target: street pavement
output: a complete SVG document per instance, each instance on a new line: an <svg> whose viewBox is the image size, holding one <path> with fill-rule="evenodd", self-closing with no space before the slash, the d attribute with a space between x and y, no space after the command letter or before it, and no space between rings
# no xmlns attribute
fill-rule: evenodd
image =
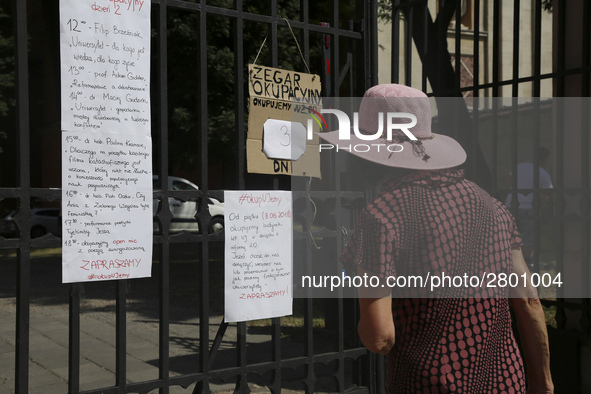
<svg viewBox="0 0 591 394"><path fill-rule="evenodd" d="M29 362L29 392L42 394L67 393L68 367L69 312L68 308L70 285L61 283L61 250L42 250L30 260L29 295L30 299ZM80 298L80 391L111 387L115 385L116 341L116 328L115 281L85 283ZM170 278L169 343L170 377L198 372L199 336L199 291L200 263L194 258L200 254L189 245L184 248L177 246L171 251ZM153 277L126 281L126 336L127 383L142 382L158 378L159 343L158 274L159 267L155 265ZM0 394L13 393L15 388L16 304L18 265L14 251L0 251ZM210 305L209 336L211 345L222 321L223 305L223 265L213 249L210 264ZM270 327L258 327L249 325L247 335L247 364L271 361L272 352ZM236 366L236 324L229 324L212 367L218 369ZM285 359L306 355L302 329L282 327L281 357ZM314 330L314 354L336 351L336 338L333 331ZM303 393L302 367L296 371L282 370L282 393ZM314 372L318 379L316 392L332 392L334 365L315 365ZM252 391L256 393L270 392L264 385L270 381L269 373L261 377L248 375ZM220 381L212 381L210 385L212 392L227 393L233 392L234 384ZM194 384L185 389L178 386L171 387L170 393L192 393ZM351 373L346 373L347 381L351 380Z"/></svg>
<svg viewBox="0 0 591 394"><path fill-rule="evenodd" d="M32 304L30 312L30 334L29 393L49 394L68 393L68 305L38 305ZM95 300L91 309L83 304L82 309L90 309L80 315L81 332L80 387L81 391L113 386L115 382L115 322L114 305L105 304L97 306ZM158 379L158 321L148 318L138 312L128 312L127 331L127 383ZM181 320L172 320L170 326L170 346L171 376L197 371L197 366L199 318L195 317ZM1 299L0 304L0 389L0 394L14 393L15 384L15 343L16 309L14 299ZM226 332L218 354L222 357L231 357L231 353L235 353L236 326L230 325ZM232 393L234 388L233 384L214 383L210 386L213 392ZM266 335L248 334L248 340L257 343L269 342L270 337ZM215 337L221 318L211 318L210 339ZM170 393L192 393L194 384L185 389L178 386L171 387ZM255 393L270 392L268 388L251 384L251 390ZM289 393L304 392L287 388L281 392Z"/></svg>

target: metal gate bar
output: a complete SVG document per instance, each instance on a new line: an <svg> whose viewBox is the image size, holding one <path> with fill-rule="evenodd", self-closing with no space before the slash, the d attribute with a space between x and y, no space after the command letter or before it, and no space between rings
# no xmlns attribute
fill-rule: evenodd
<svg viewBox="0 0 591 394"><path fill-rule="evenodd" d="M171 218L168 202L168 147L167 143L161 143L159 149L159 159L158 163L160 188L162 189L159 211L164 210L164 214L159 215L160 221L166 221L162 228L162 235L159 244L159 260L160 264L159 277L159 328L158 339L159 343L158 362L159 373L158 378L162 383L159 393L167 393L170 382L170 362L169 358L170 322L170 276L169 272L170 260L169 225ZM158 109L156 113L157 125L157 132L161 142L168 141L168 83L167 79L168 69L168 60L167 55L168 47L166 38L167 34L167 10L166 1L151 8L157 10L157 18L158 44L157 48L158 58L158 80L156 81L158 89Z"/></svg>
<svg viewBox="0 0 591 394"><path fill-rule="evenodd" d="M583 282L581 287L588 289L582 301L583 312L581 319L581 325L583 330L591 335L591 290L589 284L589 278L591 278L591 267L585 263L591 261L591 249L589 242L591 235L591 222L581 222L582 230L582 258L583 266L581 278ZM584 217L589 217L591 210L590 193L591 187L590 172L589 168L590 164L589 151L591 139L589 133L583 132L581 144L582 170L582 189L588 192L587 196L581 199L581 212ZM584 21L582 31L582 67L587 68L591 65L591 25L589 22L591 19L591 5L588 1L583 3L583 15ZM582 95L589 98L591 91L591 76L589 72L582 75ZM590 126L591 122L589 112L582 110L581 130L590 130Z"/></svg>
<svg viewBox="0 0 591 394"><path fill-rule="evenodd" d="M29 391L29 354L30 298L30 254L31 250L30 221L21 219L29 214L31 197L30 188L30 164L29 157L30 147L29 90L28 80L29 76L27 42L27 0L15 1L13 6L16 13L16 76L18 123L17 127L18 133L19 164L18 168L19 190L19 207L17 216L21 218L19 226L21 237L17 254L17 295L16 318L16 365L15 372L16 392L25 393Z"/></svg>

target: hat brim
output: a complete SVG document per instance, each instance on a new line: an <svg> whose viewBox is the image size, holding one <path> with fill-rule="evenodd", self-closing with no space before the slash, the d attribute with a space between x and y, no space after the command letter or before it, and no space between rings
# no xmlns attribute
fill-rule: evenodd
<svg viewBox="0 0 591 394"><path fill-rule="evenodd" d="M417 154L410 142L403 142L393 146L394 142L383 139L373 140L363 140L356 136L351 129L349 140L339 140L339 131L315 133L321 139L332 145L332 147L320 145L320 150L330 150L350 153L360 158L386 166L400 168L426 170L435 170L455 167L465 163L467 156L466 152L458 142L452 138L441 134L432 133L433 138L421 140L426 156Z"/></svg>

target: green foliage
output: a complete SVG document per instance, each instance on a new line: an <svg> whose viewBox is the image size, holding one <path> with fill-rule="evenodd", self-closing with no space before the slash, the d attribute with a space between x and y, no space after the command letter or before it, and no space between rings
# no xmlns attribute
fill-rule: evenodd
<svg viewBox="0 0 591 394"><path fill-rule="evenodd" d="M200 60L203 54L200 49L199 27L201 22L199 13L194 13L183 10L169 10L168 15L168 63L169 155L171 168L179 164L186 168L194 168L201 163L198 154L200 144L201 112L202 99L207 98L207 115L208 153L211 160L221 161L231 166L236 157L236 111L248 112L246 106L248 94L247 78L248 64L253 62L265 38L270 32L268 24L244 22L243 41L237 45L243 45L244 63L240 69L244 78L245 108L236 108L236 82L235 45L236 35L235 19L208 14L205 40L207 44L204 63ZM279 68L301 71L306 71L299 51L289 28L279 25L277 32L277 59ZM283 0L277 2L277 16L299 21L299 2ZM269 14L268 1L257 0L245 2L244 11L256 14ZM271 42L268 38L258 57L257 64L272 65ZM208 5L223 8L233 8L233 2L228 0L211 0ZM320 65L320 48L311 47L311 56L314 64ZM203 93L200 78L203 72L207 72L207 97ZM298 30L293 30L302 48L303 40ZM202 64L206 64L206 70L199 70ZM321 72L310 65L312 72Z"/></svg>
<svg viewBox="0 0 591 394"><path fill-rule="evenodd" d="M379 0L378 3L378 19L381 21L386 23L391 22L392 18L392 12L393 8L391 0Z"/></svg>

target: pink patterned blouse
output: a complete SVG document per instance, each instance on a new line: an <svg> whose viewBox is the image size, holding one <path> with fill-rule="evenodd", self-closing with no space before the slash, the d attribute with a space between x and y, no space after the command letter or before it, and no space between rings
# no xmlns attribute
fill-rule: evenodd
<svg viewBox="0 0 591 394"><path fill-rule="evenodd" d="M513 219L506 207L472 182L465 179L459 169L438 171L418 171L386 184L384 190L360 215L353 234L341 258L348 271L358 266L382 278L401 277L397 284L404 285L403 277L422 277L423 283L406 281L406 287L392 288L393 312L396 334L395 345L387 357L388 373L386 387L388 393L525 393L525 377L522 359L511 328L507 286L498 286L499 275L512 273L511 248L520 245L521 240ZM430 285L438 283L434 278L457 278L432 289Z"/></svg>

